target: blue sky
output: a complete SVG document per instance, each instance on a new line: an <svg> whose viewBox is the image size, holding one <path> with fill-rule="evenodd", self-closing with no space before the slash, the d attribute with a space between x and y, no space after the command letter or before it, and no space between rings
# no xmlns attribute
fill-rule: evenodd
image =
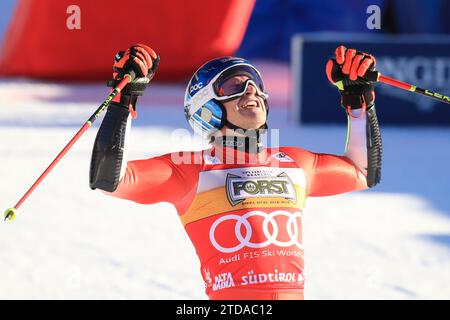
<svg viewBox="0 0 450 320"><path fill-rule="evenodd" d="M0 3L0 43L2 43L3 42L4 34L9 23L14 6L16 2L16 0L2 0Z"/></svg>

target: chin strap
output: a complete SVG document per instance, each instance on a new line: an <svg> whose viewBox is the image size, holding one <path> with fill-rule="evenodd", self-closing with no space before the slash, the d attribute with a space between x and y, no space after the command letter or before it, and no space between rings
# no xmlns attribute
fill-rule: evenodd
<svg viewBox="0 0 450 320"><path fill-rule="evenodd" d="M257 129L244 129L240 127L235 125L227 120L226 119L224 124L229 129L236 133L240 135L233 135L215 136L211 137L211 142L217 145L220 145L224 147L230 147L235 149L241 151L249 153L259 153L264 147L261 141L261 134L264 133L267 128L267 124L266 123Z"/></svg>
<svg viewBox="0 0 450 320"><path fill-rule="evenodd" d="M259 131L255 131L258 132L256 137L254 136L215 136L211 137L211 143L212 143L218 146L227 147L232 148L236 150L248 153L257 153L261 152L263 148L263 144L259 140Z"/></svg>
<svg viewBox="0 0 450 320"><path fill-rule="evenodd" d="M255 131L259 132L260 130L264 130L268 129L267 123L264 123L263 125L256 129L245 129L238 126L232 123L226 119L225 118L224 125L226 126L230 129L235 130L240 130L244 132L244 134L249 131Z"/></svg>

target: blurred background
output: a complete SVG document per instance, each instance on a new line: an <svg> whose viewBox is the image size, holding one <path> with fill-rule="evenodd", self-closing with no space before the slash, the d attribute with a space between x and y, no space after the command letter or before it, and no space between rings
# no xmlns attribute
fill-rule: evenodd
<svg viewBox="0 0 450 320"><path fill-rule="evenodd" d="M182 112L185 86L193 72L205 62L218 56L235 55L249 59L261 70L269 95L270 112L269 127L280 129L280 145L297 145L316 152L343 154L346 135L346 115L339 106L339 93L327 82L324 66L339 44L372 53L377 59L377 67L382 74L450 96L450 0L284 0L176 1L130 0L125 3L114 0L1 0L0 5L0 165L0 203L5 209L14 205L22 195L109 93L105 83L111 76L114 53L136 43L150 44L161 57L160 69L138 105L138 118L134 121L130 146L130 159L146 158L173 151L203 148L204 143L191 135L180 140L176 130L190 130ZM374 189L334 197L309 199L305 217L306 299L450 299L450 169L450 105L382 84L377 84L377 105L384 143L383 182ZM106 197L88 188L88 173L91 150L100 118L25 203L14 222L0 224L0 298L45 299L206 299L197 258L172 206L168 204L142 206Z"/></svg>

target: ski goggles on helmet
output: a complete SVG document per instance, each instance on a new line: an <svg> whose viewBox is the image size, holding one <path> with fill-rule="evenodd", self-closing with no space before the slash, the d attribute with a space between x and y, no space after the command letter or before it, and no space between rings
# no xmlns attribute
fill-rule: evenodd
<svg viewBox="0 0 450 320"><path fill-rule="evenodd" d="M265 91L263 82L258 72L253 67L246 65L238 65L224 71L213 84L214 93L217 95L216 99L220 101L228 101L240 97L246 93L249 85L252 85L256 90L256 94L264 99L268 99L268 95ZM244 76L248 78L244 80L236 78L234 78L240 76Z"/></svg>

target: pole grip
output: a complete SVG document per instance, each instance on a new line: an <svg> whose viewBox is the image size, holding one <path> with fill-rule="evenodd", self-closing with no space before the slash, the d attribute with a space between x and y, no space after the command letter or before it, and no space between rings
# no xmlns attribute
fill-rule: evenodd
<svg viewBox="0 0 450 320"><path fill-rule="evenodd" d="M374 82L378 82L381 74L377 71L367 71L365 75L364 76L365 79Z"/></svg>

